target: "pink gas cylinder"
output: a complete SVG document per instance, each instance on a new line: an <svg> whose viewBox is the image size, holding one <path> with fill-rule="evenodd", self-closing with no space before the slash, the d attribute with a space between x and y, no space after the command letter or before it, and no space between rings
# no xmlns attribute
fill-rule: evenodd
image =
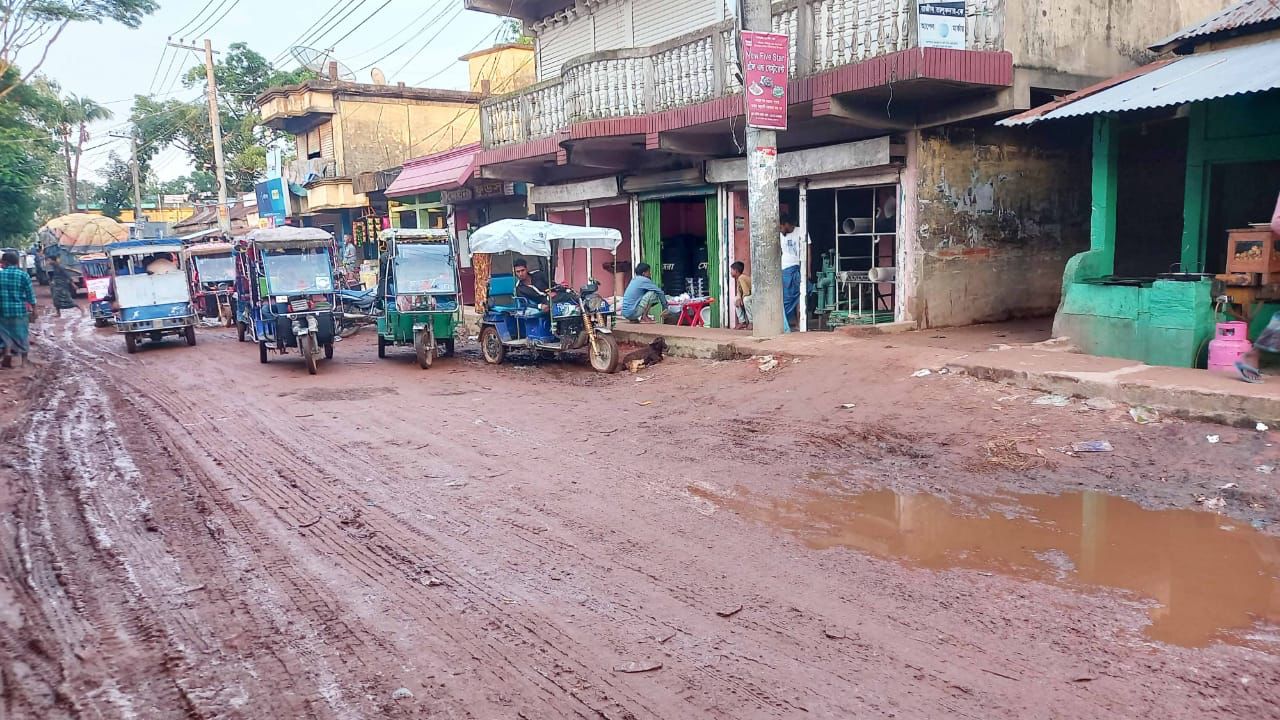
<svg viewBox="0 0 1280 720"><path fill-rule="evenodd" d="M1234 363L1251 349L1252 345L1247 338L1248 325L1244 322L1225 322L1216 324L1215 337L1209 344L1208 370L1235 373Z"/></svg>

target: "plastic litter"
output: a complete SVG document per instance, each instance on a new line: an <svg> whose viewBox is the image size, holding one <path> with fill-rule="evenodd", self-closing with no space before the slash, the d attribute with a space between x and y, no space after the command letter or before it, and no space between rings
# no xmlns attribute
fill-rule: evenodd
<svg viewBox="0 0 1280 720"><path fill-rule="evenodd" d="M1110 452L1114 449L1109 441L1101 440L1094 440L1074 443L1070 448L1075 452L1081 453Z"/></svg>
<svg viewBox="0 0 1280 720"><path fill-rule="evenodd" d="M912 377L919 378L925 377L931 375L932 371L926 368L927 369L920 369L912 373Z"/></svg>
<svg viewBox="0 0 1280 720"><path fill-rule="evenodd" d="M1269 426L1266 423L1258 422L1255 427L1256 431L1261 432L1266 432L1269 430Z"/></svg>
<svg viewBox="0 0 1280 720"><path fill-rule="evenodd" d="M1070 398L1066 396L1055 394L1050 394L1041 396L1032 401L1032 404L1039 405L1047 405L1057 407L1065 407L1070 404Z"/></svg>
<svg viewBox="0 0 1280 720"><path fill-rule="evenodd" d="M1150 408L1140 406L1136 406L1129 409L1129 414L1135 423L1143 425L1154 423L1158 423L1160 419L1159 413Z"/></svg>
<svg viewBox="0 0 1280 720"><path fill-rule="evenodd" d="M1219 435L1207 435L1206 440L1211 444L1218 444L1221 439Z"/></svg>

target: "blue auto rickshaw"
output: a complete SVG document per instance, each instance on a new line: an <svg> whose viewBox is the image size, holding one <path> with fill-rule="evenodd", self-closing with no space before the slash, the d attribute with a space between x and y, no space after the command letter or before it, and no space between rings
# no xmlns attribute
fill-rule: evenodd
<svg viewBox="0 0 1280 720"><path fill-rule="evenodd" d="M189 346L196 345L196 320L181 256L182 244L176 240L136 240L114 243L106 247L110 262L112 301L116 331L124 336L128 354L136 352L140 338L145 337L156 343L169 334L184 337Z"/></svg>

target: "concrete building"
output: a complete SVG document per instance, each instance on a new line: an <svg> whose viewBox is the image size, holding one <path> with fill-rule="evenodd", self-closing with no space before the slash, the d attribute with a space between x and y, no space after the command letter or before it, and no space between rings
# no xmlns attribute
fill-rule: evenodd
<svg viewBox="0 0 1280 720"><path fill-rule="evenodd" d="M1271 0L1245 0L1155 43L1150 50L1163 54L1161 59L1004 122L1017 128L1050 129L1060 136L1092 137L1090 243L1068 263L1062 277L1063 297L1055 319L1055 332L1087 352L1184 367L1202 366L1216 322L1241 318L1250 323L1254 337L1280 306L1280 238L1257 226L1269 221L1280 191L1280 6Z"/></svg>
<svg viewBox="0 0 1280 720"><path fill-rule="evenodd" d="M479 141L478 103L482 95L473 92L358 83L326 78L268 90L256 99L264 124L294 136L297 157L282 170L290 189L301 196L300 209L304 224L324 227L338 235L349 235L367 216L378 215L367 194L377 186L355 187L355 178L398 165L413 157Z"/></svg>
<svg viewBox="0 0 1280 720"><path fill-rule="evenodd" d="M1088 243L1088 147L1086 138L1052 131L1027 134L996 127L992 123L1148 61L1150 40L1225 6L1226 0L1137 0L1121 3L1082 0L964 0L926 3L914 0L798 0L774 5L773 30L789 37L788 129L778 134L781 202L810 235L802 326L903 320L930 328L1052 312L1061 300L1061 268ZM482 177L532 183L531 199L552 220L615 226L627 237L619 262L593 262L589 270L608 286L623 286L632 261L650 261L668 290L692 289L721 299L713 322L732 324L728 264L749 258L738 22L731 3L709 0L467 0L466 7L520 18L536 43L538 84L481 103L482 151L477 159ZM566 258L565 268L587 273L586 258Z"/></svg>

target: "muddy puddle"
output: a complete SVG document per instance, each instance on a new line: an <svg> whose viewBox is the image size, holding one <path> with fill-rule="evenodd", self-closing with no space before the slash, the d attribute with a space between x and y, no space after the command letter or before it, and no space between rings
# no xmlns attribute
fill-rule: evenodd
<svg viewBox="0 0 1280 720"><path fill-rule="evenodd" d="M1221 642L1274 647L1280 638L1280 539L1262 534L1248 524L1209 512L1185 510L1148 510L1125 499L1089 492L1053 496L1031 495L950 500L935 496L878 491L855 494L808 489L791 498L776 498L740 491L727 497L692 486L692 492L738 514L784 530L814 549L850 548L932 569L972 569L1073 587L1106 587L1130 592L1151 604L1148 638L1192 648Z"/></svg>

